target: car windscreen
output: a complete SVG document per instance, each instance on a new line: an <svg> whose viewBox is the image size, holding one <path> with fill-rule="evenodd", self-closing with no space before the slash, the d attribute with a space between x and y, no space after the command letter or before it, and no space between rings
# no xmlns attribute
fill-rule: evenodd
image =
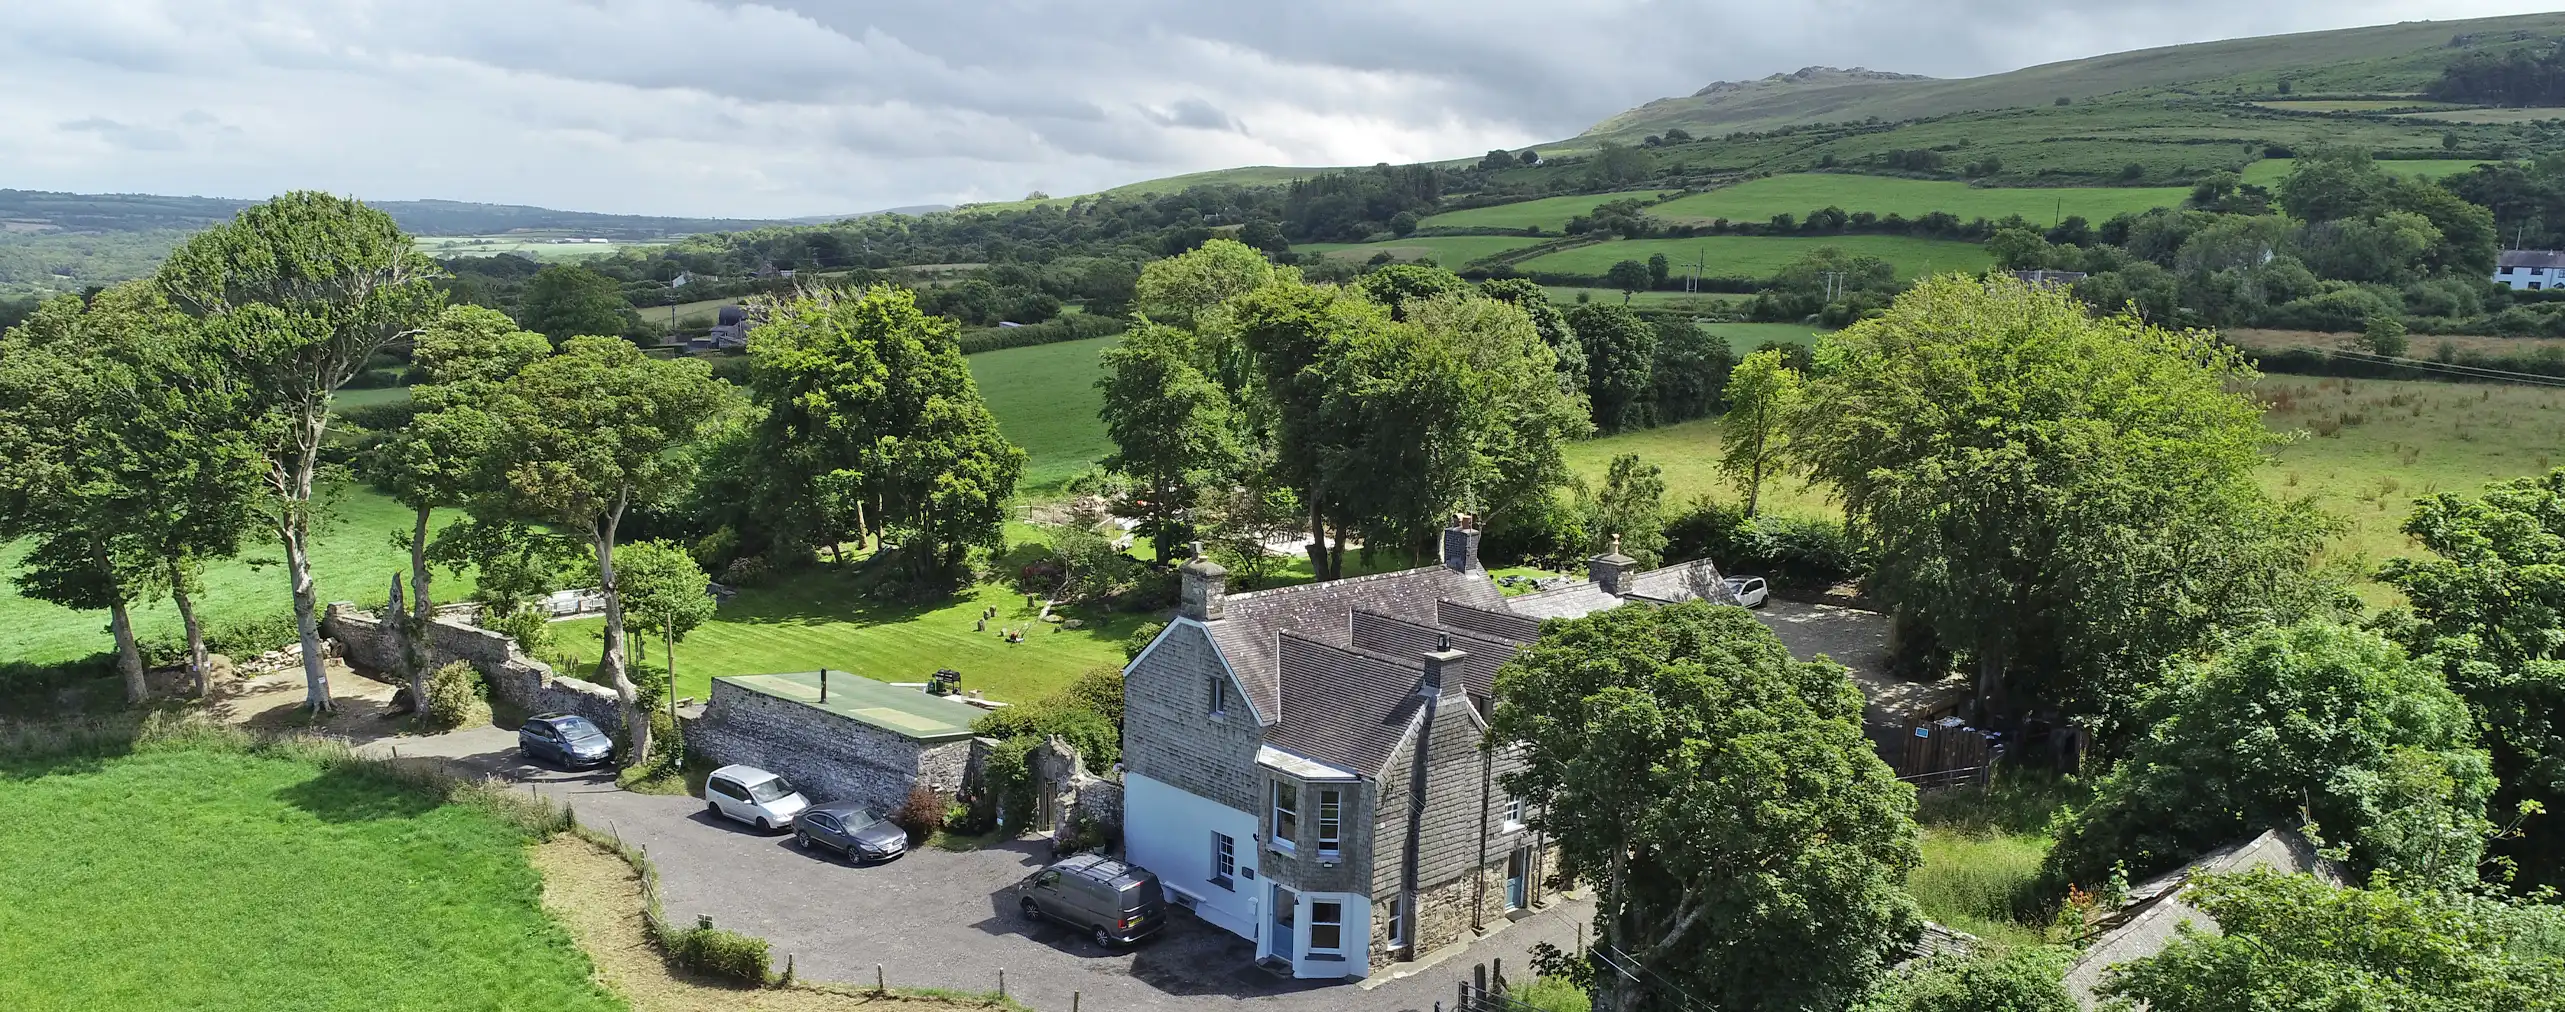
<svg viewBox="0 0 2565 1012"><path fill-rule="evenodd" d="M1156 908L1164 903L1158 882L1154 878L1126 881L1120 886L1121 910L1125 912L1134 912Z"/></svg>
<svg viewBox="0 0 2565 1012"><path fill-rule="evenodd" d="M840 813L845 829L851 832L866 828L881 821L880 817L869 811L862 808Z"/></svg>
<svg viewBox="0 0 2565 1012"><path fill-rule="evenodd" d="M583 717L568 717L555 721L554 725L564 738L574 740L605 736L602 730L594 723Z"/></svg>
<svg viewBox="0 0 2565 1012"><path fill-rule="evenodd" d="M795 792L794 788L783 778L778 777L758 783L749 789L752 800L763 803L778 800Z"/></svg>

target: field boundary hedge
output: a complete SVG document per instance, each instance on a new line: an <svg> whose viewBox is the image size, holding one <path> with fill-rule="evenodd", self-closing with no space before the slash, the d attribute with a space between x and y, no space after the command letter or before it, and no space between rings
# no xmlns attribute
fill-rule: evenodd
<svg viewBox="0 0 2565 1012"><path fill-rule="evenodd" d="M1026 347L1103 337L1121 333L1129 328L1129 321L1118 317L1100 316L1080 313L1060 316L1045 322L1013 327L976 328L962 332L957 339L961 352L966 355L1011 348Z"/></svg>

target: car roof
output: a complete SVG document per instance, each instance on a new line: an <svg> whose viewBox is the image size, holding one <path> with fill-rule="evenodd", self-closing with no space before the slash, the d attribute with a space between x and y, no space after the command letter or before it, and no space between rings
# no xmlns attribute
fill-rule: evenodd
<svg viewBox="0 0 2565 1012"><path fill-rule="evenodd" d="M845 801L837 801L812 806L805 811L841 816L858 812L869 814L877 814L871 807L857 802Z"/></svg>
<svg viewBox="0 0 2565 1012"><path fill-rule="evenodd" d="M731 780L743 786L750 786L771 779L777 779L779 775L756 767L742 765L728 765L717 769L708 775Z"/></svg>
<svg viewBox="0 0 2565 1012"><path fill-rule="evenodd" d="M1110 883L1135 882L1151 874L1143 868L1096 854L1082 854L1065 859L1051 866L1053 870L1092 880Z"/></svg>

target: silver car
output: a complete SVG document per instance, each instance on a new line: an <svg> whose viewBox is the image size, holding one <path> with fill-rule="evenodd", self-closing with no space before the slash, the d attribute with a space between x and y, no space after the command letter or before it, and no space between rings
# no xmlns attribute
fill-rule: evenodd
<svg viewBox="0 0 2565 1012"><path fill-rule="evenodd" d="M1756 576L1732 576L1724 579L1723 583L1736 604L1748 608L1758 608L1767 603L1769 596L1768 584L1764 578Z"/></svg>
<svg viewBox="0 0 2565 1012"><path fill-rule="evenodd" d="M761 831L774 831L790 828L800 814L812 803L783 777L771 772L743 765L730 765L713 771L706 780L705 793L708 810L713 814L753 825Z"/></svg>

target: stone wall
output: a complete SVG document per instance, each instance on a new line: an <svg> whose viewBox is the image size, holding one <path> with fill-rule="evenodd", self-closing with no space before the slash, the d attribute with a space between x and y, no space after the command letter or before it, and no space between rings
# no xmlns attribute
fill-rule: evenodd
<svg viewBox="0 0 2565 1012"><path fill-rule="evenodd" d="M688 748L718 765L743 764L781 773L819 801L856 801L888 813L904 802L914 786L924 785L949 799L961 788L972 751L971 738L928 743L799 702L756 692L717 678L700 716L683 723Z"/></svg>
<svg viewBox="0 0 2565 1012"><path fill-rule="evenodd" d="M472 664L489 686L493 697L530 713L570 713L583 716L612 731L623 729L619 700L612 688L583 680L558 677L548 665L522 654L511 637L440 615L428 627L429 664L435 668L457 660ZM368 671L390 674L402 670L397 636L375 614L357 610L350 603L330 603L321 622L322 634L336 644L349 665Z"/></svg>

